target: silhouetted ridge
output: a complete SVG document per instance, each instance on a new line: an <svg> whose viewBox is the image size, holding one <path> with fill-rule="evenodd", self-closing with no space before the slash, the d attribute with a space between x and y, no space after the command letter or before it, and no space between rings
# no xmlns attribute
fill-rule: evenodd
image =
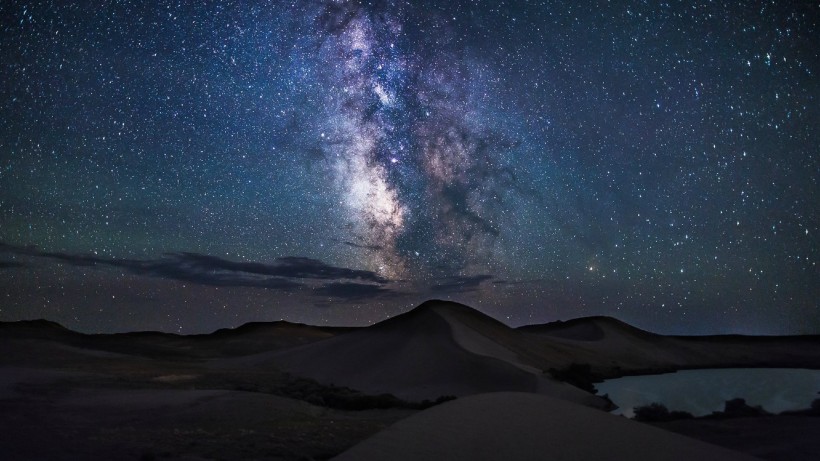
<svg viewBox="0 0 820 461"><path fill-rule="evenodd" d="M433 299L424 302L415 308L405 313L397 315L381 322L375 325L392 325L401 323L412 318L423 316L435 316L440 317L449 315L464 320L483 322L509 328L508 326L488 315L471 307L457 302Z"/></svg>
<svg viewBox="0 0 820 461"><path fill-rule="evenodd" d="M249 322L234 328L225 328L219 329L211 333L198 336L224 337L235 336L239 336L247 334L255 334L272 332L276 330L288 329L297 330L303 329L306 330L315 330L320 328L302 323L297 323L280 320L271 322Z"/></svg>
<svg viewBox="0 0 820 461"><path fill-rule="evenodd" d="M44 338L59 337L76 336L83 335L67 328L56 322L43 319L25 320L9 322L0 322L0 329L5 337L19 336L29 338Z"/></svg>
<svg viewBox="0 0 820 461"><path fill-rule="evenodd" d="M17 328L21 327L30 328L34 328L55 329L64 330L68 331L68 329L56 322L44 319L36 319L32 320L25 320L6 322L0 322L0 327L6 327Z"/></svg>
<svg viewBox="0 0 820 461"><path fill-rule="evenodd" d="M481 313L469 306L457 302L445 300L433 299L425 301L411 311L422 311L439 308L458 310L465 312L470 312Z"/></svg>
<svg viewBox="0 0 820 461"><path fill-rule="evenodd" d="M606 316L592 316L563 321L550 322L546 324L528 325L519 327L518 330L531 333L581 341L596 341L604 339L608 333L615 333L645 338L656 337L656 334L638 328L615 318Z"/></svg>

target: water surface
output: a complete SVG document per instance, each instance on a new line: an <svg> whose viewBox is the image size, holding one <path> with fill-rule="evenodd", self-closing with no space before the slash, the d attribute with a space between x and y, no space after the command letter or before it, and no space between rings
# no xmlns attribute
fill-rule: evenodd
<svg viewBox="0 0 820 461"><path fill-rule="evenodd" d="M671 410L681 410L700 416L723 410L725 401L740 397L746 399L747 405L759 405L771 413L808 408L813 400L820 397L820 370L759 368L755 369L739 368L735 369L709 369L689 370L657 375L633 376L607 380L596 385L599 395L607 394L620 408L612 413L632 417L633 408L655 402L661 403Z"/></svg>

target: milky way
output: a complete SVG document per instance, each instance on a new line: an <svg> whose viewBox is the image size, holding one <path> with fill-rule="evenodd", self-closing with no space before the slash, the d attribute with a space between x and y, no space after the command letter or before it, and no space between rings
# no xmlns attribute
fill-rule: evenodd
<svg viewBox="0 0 820 461"><path fill-rule="evenodd" d="M83 331L160 330L199 333L248 321L285 319L308 323L364 325L401 313L430 297L462 301L513 325L600 314L611 315L647 329L670 333L820 333L820 184L820 47L820 4L813 2L747 1L642 2L309 0L305 1L238 0L217 2L12 0L0 2L0 320L47 317Z"/></svg>
<svg viewBox="0 0 820 461"><path fill-rule="evenodd" d="M507 148L486 121L477 119L476 109L488 103L486 91L482 102L476 93L483 89L463 45L459 43L442 13L415 9L411 18L401 2L383 2L368 6L358 2L329 2L317 17L323 82L328 91L325 97L327 121L321 133L322 147L333 168L345 205L352 214L354 240L362 246L373 249L371 268L392 278L429 277L489 270L476 265L490 262L494 237L498 235L491 204L501 199L497 189L509 189L515 175L496 164L499 150Z"/></svg>

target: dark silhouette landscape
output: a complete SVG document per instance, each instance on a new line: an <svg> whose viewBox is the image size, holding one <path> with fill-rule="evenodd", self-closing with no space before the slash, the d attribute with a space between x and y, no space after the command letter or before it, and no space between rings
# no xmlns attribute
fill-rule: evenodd
<svg viewBox="0 0 820 461"><path fill-rule="evenodd" d="M0 405L4 438L0 451L2 459L331 459L543 459L566 457L574 459L743 459L748 455L772 459L802 459L820 455L820 446L813 436L820 428L820 420L810 411L785 415L742 414L731 418L689 418L641 423L605 413L614 403L591 392L601 379L699 368L776 367L820 369L820 337L660 336L605 316L512 328L469 307L446 301L429 301L411 311L366 328L327 328L285 322L253 323L208 334L187 336L152 332L89 335L74 332L45 320L0 323Z"/></svg>

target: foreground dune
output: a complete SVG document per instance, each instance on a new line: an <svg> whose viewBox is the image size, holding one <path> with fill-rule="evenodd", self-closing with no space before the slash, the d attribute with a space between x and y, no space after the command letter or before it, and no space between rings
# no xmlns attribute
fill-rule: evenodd
<svg viewBox="0 0 820 461"><path fill-rule="evenodd" d="M753 460L749 456L571 403L536 394L504 392L471 396L435 407L400 421L333 459L343 461L393 460L402 461L439 459L480 461L485 460L601 460L605 459L687 461L725 460Z"/></svg>

